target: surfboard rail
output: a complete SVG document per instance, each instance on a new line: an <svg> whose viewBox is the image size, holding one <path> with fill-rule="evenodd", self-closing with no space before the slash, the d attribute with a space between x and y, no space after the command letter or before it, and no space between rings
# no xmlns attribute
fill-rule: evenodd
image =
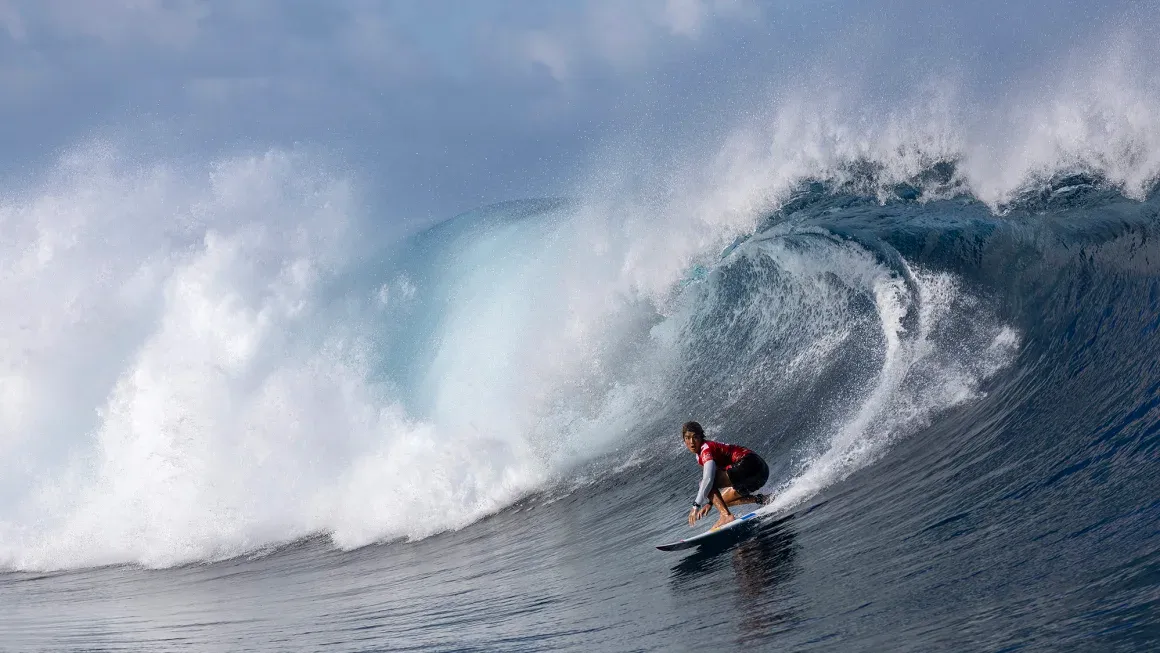
<svg viewBox="0 0 1160 653"><path fill-rule="evenodd" d="M717 536L734 531L743 526L752 523L758 516L758 512L754 511L736 518L731 522L721 527L712 528L695 536L670 543L656 545L657 550L668 551L680 550L706 544L714 540Z"/></svg>

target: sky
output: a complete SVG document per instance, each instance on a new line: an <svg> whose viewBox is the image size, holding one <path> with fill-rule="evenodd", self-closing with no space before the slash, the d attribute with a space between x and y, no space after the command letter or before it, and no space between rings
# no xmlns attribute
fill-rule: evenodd
<svg viewBox="0 0 1160 653"><path fill-rule="evenodd" d="M194 161L275 147L311 149L352 174L386 219L419 226L495 201L570 193L585 170L599 166L609 150L637 148L642 165L693 142L716 143L738 124L758 119L786 96L813 87L855 88L867 106L890 106L895 97L950 82L975 99L1016 94L1024 78L1042 79L1111 41L1146 33L1160 23L1158 0L975 2L809 0L794 2L746 0L435 1L303 0L0 0L0 172L12 185L43 170L68 150L96 140L111 141L130 156Z"/></svg>

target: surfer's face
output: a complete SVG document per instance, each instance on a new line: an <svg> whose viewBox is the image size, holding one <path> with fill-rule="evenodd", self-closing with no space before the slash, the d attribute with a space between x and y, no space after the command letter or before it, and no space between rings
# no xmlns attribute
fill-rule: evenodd
<svg viewBox="0 0 1160 653"><path fill-rule="evenodd" d="M688 450L693 453L698 453L702 443L702 439L692 432L687 431L683 434L684 444Z"/></svg>

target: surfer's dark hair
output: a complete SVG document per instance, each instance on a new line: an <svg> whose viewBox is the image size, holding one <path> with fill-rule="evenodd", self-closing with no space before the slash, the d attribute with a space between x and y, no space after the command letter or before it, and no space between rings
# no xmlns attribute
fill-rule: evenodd
<svg viewBox="0 0 1160 653"><path fill-rule="evenodd" d="M703 427L698 422L694 421L688 421L682 425L681 434L683 438L686 432L692 432L701 439L705 439Z"/></svg>

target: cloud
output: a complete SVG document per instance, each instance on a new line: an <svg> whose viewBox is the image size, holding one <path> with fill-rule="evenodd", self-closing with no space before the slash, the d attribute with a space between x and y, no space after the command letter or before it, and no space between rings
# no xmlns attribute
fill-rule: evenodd
<svg viewBox="0 0 1160 653"><path fill-rule="evenodd" d="M565 81L584 66L598 64L618 70L637 70L647 65L669 48L686 45L700 39L717 24L758 15L757 6L750 0L652 0L628 3L609 0L595 0L574 11L563 11L540 22L516 28L516 39L524 44L520 54L528 61L545 67L556 81ZM511 34L500 32L508 39Z"/></svg>
<svg viewBox="0 0 1160 653"><path fill-rule="evenodd" d="M706 15L708 8L703 0L667 0L664 11L665 22L672 33L688 36L696 36Z"/></svg>
<svg viewBox="0 0 1160 653"><path fill-rule="evenodd" d="M567 47L549 33L541 30L532 30L525 36L526 42L526 53L532 62L543 65L555 79L562 81L566 79L568 75L571 58Z"/></svg>
<svg viewBox="0 0 1160 653"><path fill-rule="evenodd" d="M46 34L56 37L84 37L93 38L110 45L123 45L137 41L146 41L156 45L180 48L189 46L198 35L202 21L210 15L210 7L205 0L122 0L113 3L84 0L0 0L0 22L14 41L26 41L36 33Z"/></svg>
<svg viewBox="0 0 1160 653"><path fill-rule="evenodd" d="M12 40L17 41L21 41L25 39L26 33L24 22L17 7L13 3L6 0L0 0L0 24Z"/></svg>
<svg viewBox="0 0 1160 653"><path fill-rule="evenodd" d="M1109 0L1081 24L1046 0L1017 5L989 0L969 11L915 0L885 0L872 4L833 0L810 3L767 3L748 0L560 0L555 2L430 0L420 3L344 0L340 2L291 2L277 0L0 0L0 141L6 146L0 173L18 174L95 135L117 139L127 149L192 156L231 154L234 149L302 143L328 151L374 178L374 192L390 199L392 212L426 219L505 199L566 192L578 168L631 136L659 158L668 144L723 137L735 121L758 120L787 89L820 87L830 71L889 106L891 96L921 80L950 71L973 88L996 94L1027 65L1054 67L1064 47L1111 17L1154 26L1154 14L1124 10L1133 0ZM1063 0L1065 7L1084 8L1084 0Z"/></svg>

